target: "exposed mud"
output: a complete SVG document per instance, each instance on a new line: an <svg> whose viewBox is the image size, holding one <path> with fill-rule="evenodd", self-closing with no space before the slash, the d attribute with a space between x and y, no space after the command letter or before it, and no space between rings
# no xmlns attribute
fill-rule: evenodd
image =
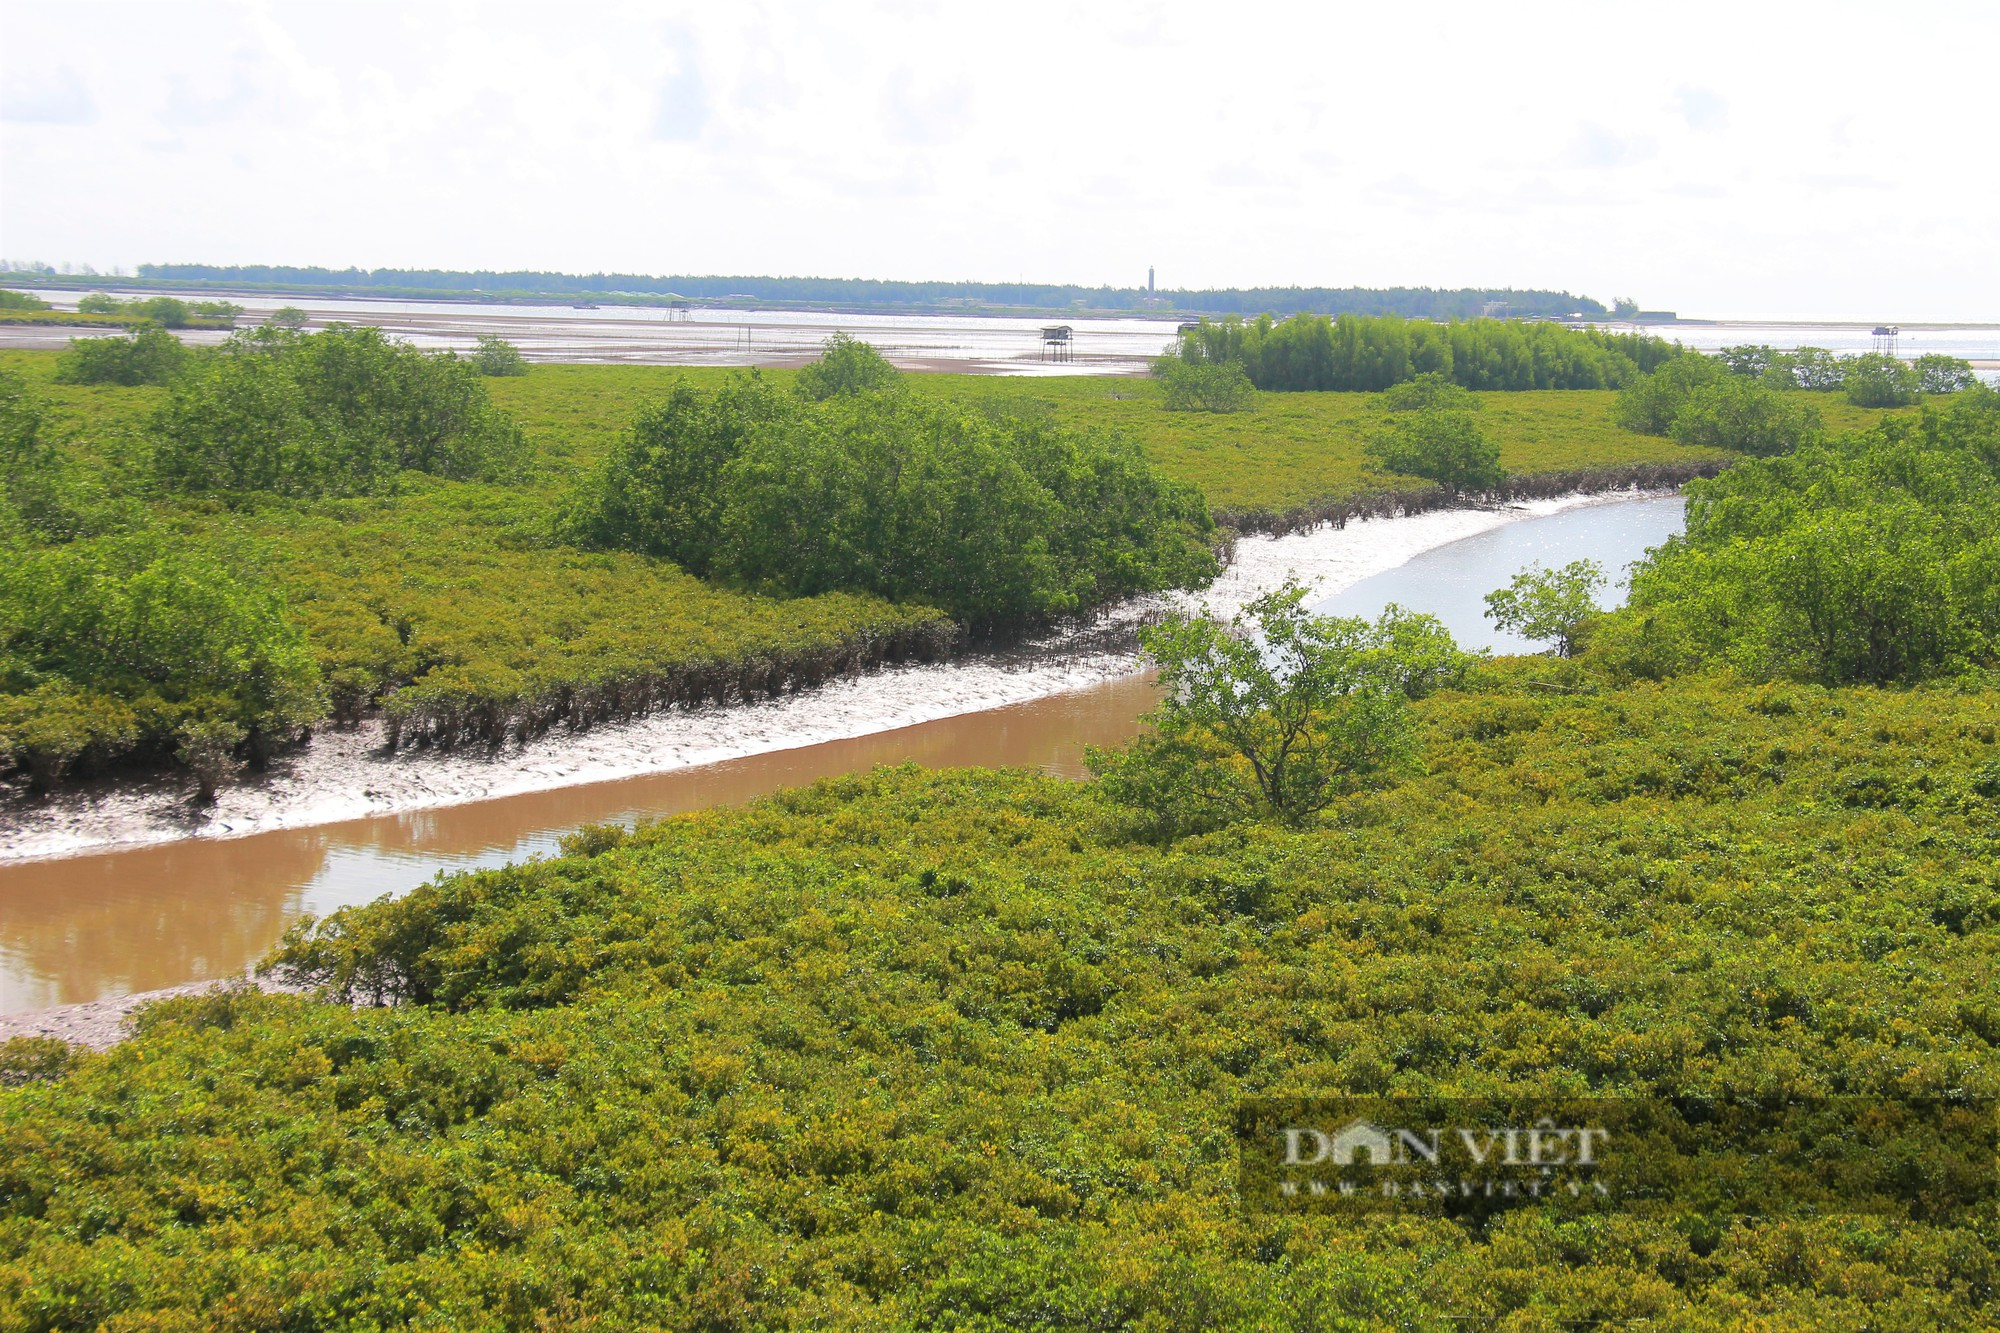
<svg viewBox="0 0 2000 1333"><path fill-rule="evenodd" d="M300 988L282 982L246 977L230 982L202 980L170 987L10 1015L0 1015L0 1043L18 1037L53 1038L95 1050L105 1050L129 1037L131 1020L139 1009L165 999L216 992L235 986L282 993L299 993Z"/></svg>
<svg viewBox="0 0 2000 1333"><path fill-rule="evenodd" d="M222 793L205 811L191 808L186 785L171 778L91 785L42 800L19 798L0 814L0 860L71 855L116 845L241 835L455 804L699 765L861 735L1006 706L1095 684L1136 670L1136 629L1167 600L1147 597L1124 604L1091 624L946 664L889 666L800 693L744 704L676 710L581 732L556 731L522 745L388 751L381 722L320 731L305 750L275 759L267 772ZM1329 594L1437 546L1523 518L1632 497L1629 492L1374 519L1278 536L1247 536L1238 543L1232 565L1210 590L1183 599L1227 614L1294 574L1317 594Z"/></svg>

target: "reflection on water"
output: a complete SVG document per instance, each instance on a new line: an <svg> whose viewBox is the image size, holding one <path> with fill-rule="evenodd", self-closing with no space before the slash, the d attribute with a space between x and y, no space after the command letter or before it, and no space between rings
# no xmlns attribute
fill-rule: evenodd
<svg viewBox="0 0 2000 1333"><path fill-rule="evenodd" d="M238 973L267 949L299 911L299 888L321 871L333 831L311 828L253 849L230 841L188 841L72 859L14 864L0 871L0 1013L90 999Z"/></svg>
<svg viewBox="0 0 2000 1333"><path fill-rule="evenodd" d="M1545 646L1496 629L1485 617L1484 594L1507 585L1516 573L1535 561L1551 568L1586 556L1599 562L1616 582L1602 599L1608 605L1623 604L1628 565L1684 528L1685 504L1678 496L1567 511L1546 518L1504 526L1424 553L1401 566L1352 585L1314 608L1322 613L1375 618L1388 603L1437 616L1463 646L1512 653L1538 652Z"/></svg>
<svg viewBox="0 0 2000 1333"><path fill-rule="evenodd" d="M1084 691L878 734L631 779L235 839L185 841L88 856L0 866L0 1012L13 1012L238 974L265 954L294 919L411 888L439 870L492 866L555 850L561 833L587 822L622 822L743 801L828 776L911 760L929 766L1033 767L1064 776L1080 776L1085 744L1119 744L1137 732L1137 716L1153 703L1151 679L1135 675Z"/></svg>

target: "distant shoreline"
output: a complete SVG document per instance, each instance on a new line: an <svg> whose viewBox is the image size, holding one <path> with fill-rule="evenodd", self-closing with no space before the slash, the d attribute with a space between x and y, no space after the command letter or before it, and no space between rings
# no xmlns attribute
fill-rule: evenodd
<svg viewBox="0 0 2000 1333"><path fill-rule="evenodd" d="M502 336L534 363L792 368L819 356L822 338L838 330L875 344L896 365L910 371L995 376L1143 376L1184 317L1173 312L1068 312L1062 320L1077 329L1069 360L1042 361L1037 329L1048 316L993 310L939 312L887 309L846 312L832 309L736 308L703 303L681 311L646 302L598 304L547 299L509 301L399 296L383 292L284 294L217 288L210 294L234 298L248 308L240 324L251 325L285 304L307 309L311 328L338 322L375 324L424 348L468 350L479 335ZM1735 330L1753 331L1732 340L1791 344L1817 341L1843 351L1866 350L1872 323L1814 323L1795 320L1643 322L1592 320L1590 326L1612 333L1646 333L1712 352L1732 339ZM1902 324L1907 351L1939 350L1963 357L1989 378L2000 366L2000 324ZM0 349L61 351L77 331L57 325L0 324ZM73 307L80 293L74 288L39 288L61 307ZM218 343L226 333L205 329L183 335L190 344ZM108 292L139 291L100 279Z"/></svg>

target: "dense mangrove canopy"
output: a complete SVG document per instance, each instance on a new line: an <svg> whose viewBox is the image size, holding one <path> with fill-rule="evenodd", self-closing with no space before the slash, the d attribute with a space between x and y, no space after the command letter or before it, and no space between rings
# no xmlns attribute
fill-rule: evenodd
<svg viewBox="0 0 2000 1333"><path fill-rule="evenodd" d="M563 859L453 876L303 931L286 957L362 1009L285 997L183 1000L151 1010L134 1042L100 1056L27 1040L0 1051L15 1088L0 1090L0 1318L22 1328L538 1328L1197 1329L1649 1323L1688 1330L1988 1327L2000 1269L1990 1225L1975 1218L1670 1211L1573 1219L1525 1208L1481 1230L1414 1216L1355 1221L1247 1211L1237 1196L1236 1106L1255 1093L1991 1096L1996 1090L2000 709L1991 690L1749 689L1702 677L1602 690L1550 689L1552 667L1526 662L1414 703L1420 765L1400 786L1342 796L1311 829L1250 821L1170 844L1134 840L1095 786L1012 773L885 771L639 830L584 830Z"/></svg>
<svg viewBox="0 0 2000 1333"><path fill-rule="evenodd" d="M101 1055L30 1037L0 1046L0 1327L32 1329L1142 1329L1550 1326L1986 1329L2000 1290L1992 1205L1939 1193L1926 1138L1891 1141L1869 1214L1693 1190L1595 1216L1540 1202L1474 1225L1412 1213L1366 1219L1245 1207L1238 1174L1244 1098L1300 1094L1622 1096L1779 1108L1839 1095L1989 1116L2000 1087L2000 691L1995 690L2000 397L1980 389L1738 466L1693 492L1689 531L1637 569L1630 608L1551 612L1563 658L1470 660L1424 617L1320 621L1288 589L1235 628L1171 617L1147 637L1175 687L1154 738L1097 763L1105 781L907 767L835 780L751 806L572 834L559 857L461 874L297 928L272 964L318 996L227 994L152 1007L132 1041ZM777 580L748 541L769 535L817 577L1042 610L1206 571L1205 515L1127 445L1018 414L983 412L845 376L820 402L754 376L668 387L565 502L611 552L533 544L506 488L416 476L397 497L229 499L251 519L275 510L311 554L274 553L313 639L433 706L405 716L441 740L507 707L616 709L621 688L674 700L687 682L650 657L674 626L706 640L725 695L749 645L863 622L918 635L944 617L851 592L779 601L705 585L663 560L705 560L713 578ZM0 382L8 492L7 707L112 680L133 718L172 717L178 680L218 711L176 744L210 764L242 699L279 716L311 690L277 609L184 499L153 512L60 449L33 397ZM1471 404L1438 378L1367 411L1506 421L1505 402ZM161 639L152 607L207 617L202 632ZM972 558L1032 527L1045 538L1011 561ZM1850 1152L1839 1134L1792 1146L1822 1166ZM661 617L628 637L600 613L652 607ZM185 523L211 546L156 542L146 524ZM936 572L906 562L911 533L941 552Z"/></svg>
<svg viewBox="0 0 2000 1333"><path fill-rule="evenodd" d="M395 487L405 470L460 480L506 480L526 462L526 445L518 425L490 404L480 372L473 363L390 340L377 328L335 328L310 335L268 325L233 338L215 355L195 357L171 383L168 400L155 419L156 465L163 484L191 491L261 491L300 496L372 494Z"/></svg>
<svg viewBox="0 0 2000 1333"><path fill-rule="evenodd" d="M572 510L569 531L582 543L660 554L697 573L792 597L850 589L935 606L966 622L984 624L1073 613L1134 592L1204 583L1216 573L1208 509L1195 489L1164 478L1134 442L1107 434L952 406L858 370L840 371L854 353L836 345L819 376L801 379L805 393L788 393L752 372L709 394L684 384L642 411L634 429L584 485Z"/></svg>
<svg viewBox="0 0 2000 1333"><path fill-rule="evenodd" d="M1651 335L1572 328L1556 323L1485 319L1440 323L1391 315L1297 315L1280 320L1267 313L1248 320L1237 316L1203 321L1181 333L1171 353L1186 363L1240 363L1256 388L1277 391L1381 391L1424 374L1436 374L1471 390L1614 389L1684 353L1678 346Z"/></svg>
<svg viewBox="0 0 2000 1333"><path fill-rule="evenodd" d="M2000 393L1981 387L1962 392L1916 417L1888 421L1874 430L1739 465L1714 479L1690 483L1687 533L1670 541L1634 572L1631 609L1606 624L1602 652L1626 671L1653 676L1698 665L1729 666L1758 677L1786 676L1832 683L1908 681L1990 665L2000 658Z"/></svg>
<svg viewBox="0 0 2000 1333"><path fill-rule="evenodd" d="M1268 394L1242 413L1163 411L1163 389L1149 382L900 376L862 343L838 348L809 374L537 365L527 375L480 376L478 359L422 354L360 329L308 334L277 328L243 335L232 350L183 349L160 329L117 340L79 339L72 353L8 353L0 397L5 472L0 524L12 563L0 627L0 768L45 786L129 761L178 763L215 776L322 721L382 718L395 742L504 742L677 705L762 698L884 661L948 653L967 621L1062 614L1132 590L1201 581L1213 567L1204 497L1219 497L1236 527L1292 526L1437 502L1439 491L1365 469L1372 445L1415 393L1426 411L1476 419L1482 453L1397 460L1476 490L1497 450L1510 494L1625 482L1671 483L1716 468L1730 452L1619 429L1608 391L1489 393L1472 414L1426 379L1394 395ZM139 667L89 646L131 643L90 619L142 606L215 625L212 635L151 633ZM1886 414L1816 393L1828 436L1869 429ZM244 665L245 676L210 671L217 653ZM87 569L91 597L65 595ZM977 503L989 481L1007 505ZM209 597L238 609L210 616Z"/></svg>

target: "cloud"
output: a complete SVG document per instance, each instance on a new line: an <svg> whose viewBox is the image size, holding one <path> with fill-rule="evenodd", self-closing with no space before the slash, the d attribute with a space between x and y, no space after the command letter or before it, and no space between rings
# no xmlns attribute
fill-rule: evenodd
<svg viewBox="0 0 2000 1333"><path fill-rule="evenodd" d="M1208 172L1208 181L1217 186L1227 188L1269 188L1285 184L1283 180L1252 164L1239 161L1232 160L1220 163Z"/></svg>
<svg viewBox="0 0 2000 1333"><path fill-rule="evenodd" d="M1685 309L1821 310L1829 272L1886 309L1990 319L2000 300L1983 219L1992 193L1953 136L1909 133L1910 124L1979 124L1983 65L2000 36L2000 4L1941 44L1910 25L1801 24L1779 6L1738 5L1727 43L1704 27L1578 4L1579 21L1523 25L1508 8L1455 0L1417 12L1386 6L1240 14L1224 25L1192 23L1163 4L1084 7L1064 14L1066 42L991 7L894 0L833 6L598 0L578 6L420 3L366 6L237 0L0 0L0 113L0 172L43 187L0 191L6 247L105 266L182 255L299 262L627 270L670 263L715 271L988 272L1079 278L1144 269L1135 254L1192 286L1291 281L1493 283L1654 292L1648 302ZM1200 99L1220 69L1265 69L1275 44L1332 64L1338 79L1263 78L1253 95ZM1571 79L1509 79L1508 68L1590 69L1608 48L1621 52L1614 91L1586 98ZM1700 238L1742 234L1788 258L1768 271ZM574 181L597 180L603 205L589 227L574 226ZM1365 52L1423 50L1423 79ZM122 203L141 194L190 200L188 208L133 211ZM1884 185L1927 206L1890 212ZM1371 134L1353 132L1368 107L1388 107ZM1863 251L1883 258L1851 274L1845 258ZM883 208L904 206L904 225L885 227ZM1826 88L1866 90L1830 106ZM475 208L491 226L453 226ZM670 209L693 193L710 207Z"/></svg>
<svg viewBox="0 0 2000 1333"><path fill-rule="evenodd" d="M97 120L97 107L76 72L67 66L51 72L39 71L24 75L8 74L5 93L0 95L0 119L8 122L62 125L85 125Z"/></svg>
<svg viewBox="0 0 2000 1333"><path fill-rule="evenodd" d="M675 58L676 71L661 83L656 94L651 132L655 139L687 143L699 139L710 117L711 105L698 57L698 44L691 34L680 32L669 37L669 46Z"/></svg>
<svg viewBox="0 0 2000 1333"><path fill-rule="evenodd" d="M1815 191L1850 190L1889 192L1898 188L1895 182L1876 176L1858 173L1813 173L1799 176L1801 182Z"/></svg>
<svg viewBox="0 0 2000 1333"><path fill-rule="evenodd" d="M162 116L166 124L187 127L202 127L235 121L258 99L258 57L247 48L233 52L226 86L217 89L214 77L193 78L177 73L170 76L170 90Z"/></svg>
<svg viewBox="0 0 2000 1333"><path fill-rule="evenodd" d="M909 70L896 71L889 81L885 95L885 113L891 137L905 143L918 144L943 143L957 136L971 120L971 98L963 84L929 91L917 91Z"/></svg>
<svg viewBox="0 0 2000 1333"><path fill-rule="evenodd" d="M1727 127L1729 103L1710 89L1684 85L1675 92L1679 113L1689 129L1697 131L1715 130Z"/></svg>
<svg viewBox="0 0 2000 1333"><path fill-rule="evenodd" d="M1621 136L1600 125L1587 123L1580 126L1568 154L1570 165L1606 169L1635 164L1651 158L1657 151L1657 144L1647 136Z"/></svg>
<svg viewBox="0 0 2000 1333"><path fill-rule="evenodd" d="M1441 204L1444 199L1443 194L1431 184L1407 173L1398 173L1376 182L1374 189L1376 193L1426 205Z"/></svg>

